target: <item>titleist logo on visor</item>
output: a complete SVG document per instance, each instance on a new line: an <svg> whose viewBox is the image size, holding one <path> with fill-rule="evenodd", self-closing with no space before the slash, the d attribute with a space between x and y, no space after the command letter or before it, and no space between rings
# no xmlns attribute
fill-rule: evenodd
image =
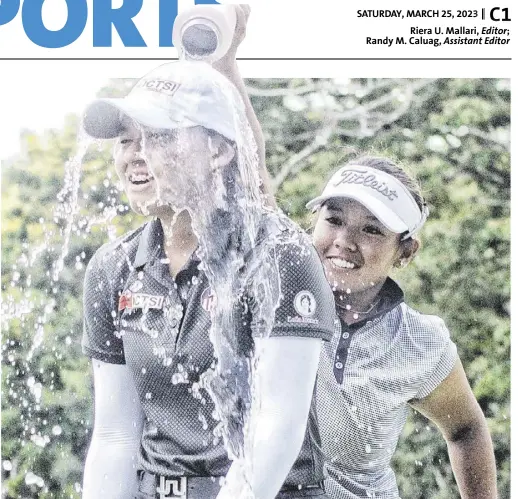
<svg viewBox="0 0 518 499"><path fill-rule="evenodd" d="M373 189L385 196L391 201L398 198L397 192L394 190L389 188L385 182L381 181L373 174L365 170L357 169L346 169L341 174L342 178L337 182L335 183L335 187L345 183L354 184L360 184Z"/></svg>
<svg viewBox="0 0 518 499"><path fill-rule="evenodd" d="M145 80L141 80L136 86L136 88L140 88L166 94L170 96L174 95L174 94L180 86L180 84L169 80L153 79Z"/></svg>

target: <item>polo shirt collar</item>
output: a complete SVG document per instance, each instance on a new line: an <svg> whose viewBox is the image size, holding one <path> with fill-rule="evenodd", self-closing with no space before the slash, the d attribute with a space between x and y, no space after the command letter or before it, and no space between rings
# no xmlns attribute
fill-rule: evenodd
<svg viewBox="0 0 518 499"><path fill-rule="evenodd" d="M400 286L393 280L388 276L380 291L380 302L376 314L368 317L360 321L347 325L345 322L341 321L349 330L356 330L368 323L388 312L389 312L399 305L404 302L404 293Z"/></svg>
<svg viewBox="0 0 518 499"><path fill-rule="evenodd" d="M381 298L380 302L380 306L378 309L378 311L374 317L381 315L388 312L397 306L404 301L404 293L400 286L393 280L389 276L385 282L380 291Z"/></svg>
<svg viewBox="0 0 518 499"><path fill-rule="evenodd" d="M149 222L144 226L133 262L133 267L136 269L144 266L157 258L161 258L165 259L166 255L164 249L164 234L161 222L157 217ZM197 254L197 249L192 254L183 269L193 270L198 268L200 260Z"/></svg>
<svg viewBox="0 0 518 499"><path fill-rule="evenodd" d="M136 254L133 263L134 268L142 267L157 257L161 253L165 255L163 248L164 235L162 225L159 219L155 218L151 222L146 223L142 232Z"/></svg>

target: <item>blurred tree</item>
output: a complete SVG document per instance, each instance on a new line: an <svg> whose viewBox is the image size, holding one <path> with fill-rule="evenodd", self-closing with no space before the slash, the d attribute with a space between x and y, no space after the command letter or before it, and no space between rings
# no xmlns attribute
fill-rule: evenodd
<svg viewBox="0 0 518 499"><path fill-rule="evenodd" d="M61 132L47 132L42 138L25 131L23 136L24 154L17 161L2 167L2 340L3 346L2 447L4 484L3 497L16 498L41 497L79 497L82 469L91 426L92 408L89 361L81 353L80 342L82 327L82 284L85 266L97 248L107 240L142 222L122 203L113 173L106 167L111 163L109 146L94 147L91 143L87 153L80 157L85 151L84 143L77 142L77 117L70 116Z"/></svg>
<svg viewBox="0 0 518 499"><path fill-rule="evenodd" d="M432 214L421 235L423 247L413 265L397 273L411 305L424 312L442 316L448 325L478 399L488 419L493 437L498 468L500 498L510 497L509 441L510 361L509 249L510 241L510 97L509 80L459 79L361 79L351 80L305 79L248 80L248 88L267 140L267 163L274 181L280 206L306 229L312 220L303 205L318 193L338 164L360 152L386 154L410 168L420 179ZM2 414L3 498L80 497L82 467L91 431L92 405L89 362L80 352L82 281L85 267L95 250L103 243L141 224L143 220L130 212L110 166L110 143L77 143L78 118L71 116L62 129L39 136L27 131L22 135L22 155L2 164ZM418 415L413 415L406 427L394 461L402 497L441 499L458 497L444 443L435 427ZM113 80L99 92L103 96L123 96L135 80Z"/></svg>

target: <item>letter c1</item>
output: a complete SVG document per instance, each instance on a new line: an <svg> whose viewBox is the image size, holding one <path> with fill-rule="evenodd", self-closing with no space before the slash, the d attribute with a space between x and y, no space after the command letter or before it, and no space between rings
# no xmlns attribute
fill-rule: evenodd
<svg viewBox="0 0 518 499"><path fill-rule="evenodd" d="M2 0L0 3L0 25L7 24L15 18L19 10L20 6L20 0Z"/></svg>

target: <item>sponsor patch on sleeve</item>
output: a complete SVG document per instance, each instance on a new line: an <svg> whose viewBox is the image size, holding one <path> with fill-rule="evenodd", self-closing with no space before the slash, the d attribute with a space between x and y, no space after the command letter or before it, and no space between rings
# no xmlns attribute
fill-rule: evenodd
<svg viewBox="0 0 518 499"><path fill-rule="evenodd" d="M287 321L291 323L305 323L318 324L319 320L313 316L315 315L317 308L317 302L314 296L310 291L305 290L299 292L295 297L293 303L294 308L298 315L299 316L292 317L288 316Z"/></svg>

